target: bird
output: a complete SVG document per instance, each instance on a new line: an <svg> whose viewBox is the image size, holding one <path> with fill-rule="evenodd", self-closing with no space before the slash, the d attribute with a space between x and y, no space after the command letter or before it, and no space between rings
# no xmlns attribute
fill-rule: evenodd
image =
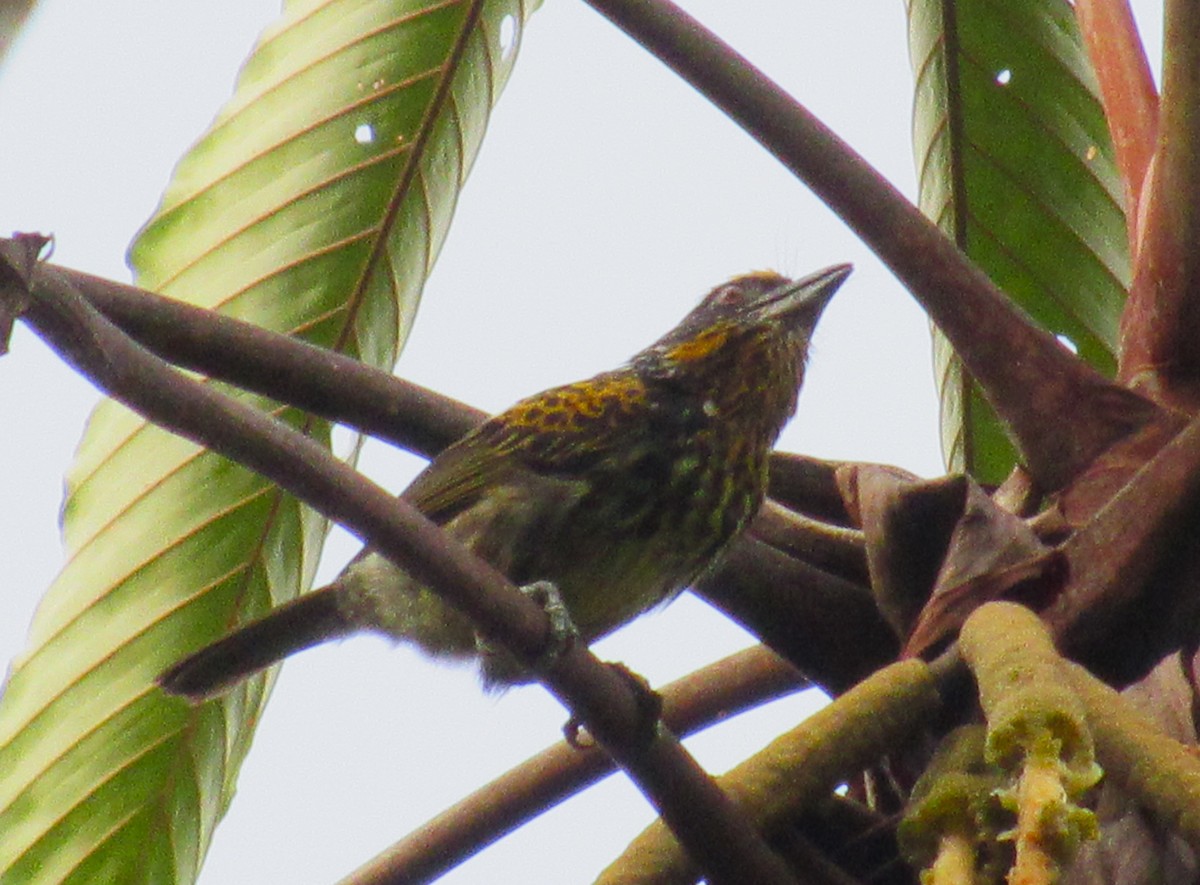
<svg viewBox="0 0 1200 885"><path fill-rule="evenodd" d="M852 266L840 263L794 281L770 270L744 274L714 287L678 325L619 368L530 396L481 424L437 455L400 496L547 606L560 600L574 633L589 643L675 596L714 566L723 550L744 530L765 497L769 453L797 405L812 333L829 299L851 273ZM225 692L248 677L307 647L360 632L375 632L416 645L431 657L476 660L486 689L498 690L533 678L528 669L479 638L468 618L368 546L329 585L298 597L177 662L156 679L163 690L198 703Z"/></svg>

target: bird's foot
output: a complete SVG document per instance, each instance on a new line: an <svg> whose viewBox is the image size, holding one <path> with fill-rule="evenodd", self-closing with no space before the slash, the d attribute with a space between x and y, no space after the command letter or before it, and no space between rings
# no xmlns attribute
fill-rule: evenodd
<svg viewBox="0 0 1200 885"><path fill-rule="evenodd" d="M571 619L569 611L556 585L551 581L542 580L520 587L520 591L537 603L548 614L549 628L546 646L532 666L533 672L546 672L568 650L581 633Z"/></svg>
<svg viewBox="0 0 1200 885"><path fill-rule="evenodd" d="M538 604L546 613L549 622L545 646L531 663L519 664L508 652L500 650L481 637L476 638L477 648L483 659L483 679L486 687L495 687L528 682L549 671L570 648L580 635L554 582L541 580L520 587L521 592Z"/></svg>

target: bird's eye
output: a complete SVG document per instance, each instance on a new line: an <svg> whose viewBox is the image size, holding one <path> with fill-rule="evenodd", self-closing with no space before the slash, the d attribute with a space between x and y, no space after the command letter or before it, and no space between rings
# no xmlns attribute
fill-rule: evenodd
<svg viewBox="0 0 1200 885"><path fill-rule="evenodd" d="M744 304L746 300L746 294L742 288L735 284L727 284L719 289L714 300L716 304L725 307L738 307Z"/></svg>

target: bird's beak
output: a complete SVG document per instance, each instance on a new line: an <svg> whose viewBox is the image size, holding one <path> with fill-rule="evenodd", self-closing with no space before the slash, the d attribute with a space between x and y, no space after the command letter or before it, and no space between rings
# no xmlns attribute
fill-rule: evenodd
<svg viewBox="0 0 1200 885"><path fill-rule="evenodd" d="M781 285L764 296L758 308L764 318L797 320L802 318L814 323L830 299L854 269L851 264L845 263L832 266L816 272L798 280Z"/></svg>

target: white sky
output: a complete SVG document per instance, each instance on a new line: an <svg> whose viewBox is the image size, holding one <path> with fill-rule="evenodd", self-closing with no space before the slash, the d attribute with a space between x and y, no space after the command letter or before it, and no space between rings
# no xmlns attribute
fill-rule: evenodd
<svg viewBox="0 0 1200 885"><path fill-rule="evenodd" d="M579 0L549 0L532 21L425 297L398 374L494 411L531 392L614 366L674 324L712 284L739 272L767 267L796 275L846 259L858 266L819 328L799 416L785 432L780 447L831 458L882 461L934 476L941 470L926 325L910 298L835 218L745 135ZM469 672L439 668L378 640L361 639L304 653L286 665L200 882L331 883L473 788L557 739L566 713L537 686L484 699ZM175 162L228 96L238 64L278 7L272 0L44 1L32 26L0 73L0 229L54 232L57 262L124 280L127 243L152 211ZM805 103L908 194L914 191L909 135L910 84L903 4L808 0L694 1L683 4ZM0 485L0 661L21 649L33 608L62 561L56 525L63 473L96 393L19 326L9 356L0 361L0 461L5 467ZM441 881L587 883L652 816L645 802L620 776L497 845ZM688 596L597 645L601 657L623 660L658 685L750 643L750 638ZM793 699L689 742L705 764L721 772L797 720L803 706ZM369 446L360 466L387 487L400 490L420 464L413 457ZM357 545L344 534L331 542L325 577L338 571Z"/></svg>

